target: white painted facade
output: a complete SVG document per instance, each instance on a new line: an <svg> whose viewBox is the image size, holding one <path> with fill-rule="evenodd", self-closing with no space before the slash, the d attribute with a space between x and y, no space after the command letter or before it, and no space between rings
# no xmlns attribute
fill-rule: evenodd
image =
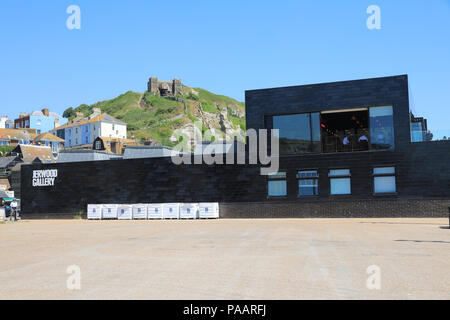
<svg viewBox="0 0 450 320"><path fill-rule="evenodd" d="M113 123L101 122L101 128L100 135L98 136L105 137L117 138L126 139L127 137L127 126L125 125L115 124ZM94 139L98 137L97 135Z"/></svg>
<svg viewBox="0 0 450 320"><path fill-rule="evenodd" d="M9 120L7 116L1 116L0 119L0 127L1 129L5 129L6 127L6 122Z"/></svg>
<svg viewBox="0 0 450 320"><path fill-rule="evenodd" d="M65 139L65 146L69 148L82 145L91 144L98 137L106 137L126 139L127 137L127 125L107 115L105 119L97 121L81 122L78 124L74 124L64 129ZM57 128L50 132L54 135L57 135Z"/></svg>

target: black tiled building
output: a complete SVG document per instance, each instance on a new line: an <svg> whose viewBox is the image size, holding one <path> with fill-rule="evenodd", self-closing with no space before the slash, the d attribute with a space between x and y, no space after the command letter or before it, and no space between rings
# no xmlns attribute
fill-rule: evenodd
<svg viewBox="0 0 450 320"><path fill-rule="evenodd" d="M247 129L277 129L280 143L280 160L278 174L262 176L258 165L186 165L174 165L170 158L156 158L22 166L22 209L25 216L48 214L75 214L86 210L87 203L149 203L172 202L220 202L221 217L338 217L443 216L447 214L450 203L450 141L425 141L425 132L414 132L414 116L410 113L407 75L390 77L246 91L246 113ZM33 170L58 169L54 186L32 186Z"/></svg>

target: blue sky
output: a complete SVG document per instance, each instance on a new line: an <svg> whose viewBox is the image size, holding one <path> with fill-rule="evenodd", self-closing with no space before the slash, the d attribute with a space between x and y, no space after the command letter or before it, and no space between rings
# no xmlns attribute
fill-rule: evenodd
<svg viewBox="0 0 450 320"><path fill-rule="evenodd" d="M293 1L232 0L222 1L148 1L102 1L98 0L44 1L2 0L0 4L0 34L1 38L0 65L0 113L15 119L22 110L28 112L46 107L61 114L67 107L112 98L129 90L144 92L149 76L153 75L166 80L179 77L189 86L202 87L213 92L227 95L244 101L244 90L260 88L345 80L401 74L408 74L417 115L428 118L430 128L438 135L450 135L450 0L412 1L399 0ZM67 7L74 4L81 8L81 30L70 30L66 28ZM381 30L370 30L366 27L367 7L374 4L381 8Z"/></svg>

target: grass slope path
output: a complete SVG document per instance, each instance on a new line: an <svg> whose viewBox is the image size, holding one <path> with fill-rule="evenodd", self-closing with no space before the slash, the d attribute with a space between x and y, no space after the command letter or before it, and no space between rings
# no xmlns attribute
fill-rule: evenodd
<svg viewBox="0 0 450 320"><path fill-rule="evenodd" d="M201 88L192 88L185 86L181 95L170 98L164 98L148 92L141 93L132 91L128 91L112 99L98 102L91 105L83 104L74 109L66 110L71 118L75 117L76 112L82 112L86 117L92 113L93 108L99 108L104 112L128 124L128 137L134 136L137 140L150 140L165 145L171 146L174 144L169 140L174 131L182 126L202 119L201 112L218 113L224 110L227 111L228 117L235 127L239 126L245 130L245 104L229 97L221 95L217 95Z"/></svg>

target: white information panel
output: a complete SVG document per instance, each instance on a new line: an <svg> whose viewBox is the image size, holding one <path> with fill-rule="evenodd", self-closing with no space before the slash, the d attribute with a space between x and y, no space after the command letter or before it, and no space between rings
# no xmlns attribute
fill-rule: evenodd
<svg viewBox="0 0 450 320"><path fill-rule="evenodd" d="M133 213L133 219L147 219L147 205L143 204L134 204L132 209Z"/></svg>
<svg viewBox="0 0 450 320"><path fill-rule="evenodd" d="M102 218L105 219L117 219L118 215L117 213L117 209L118 205L114 204L113 205L109 204L104 204L102 207Z"/></svg>
<svg viewBox="0 0 450 320"><path fill-rule="evenodd" d="M117 211L119 220L131 220L133 217L132 205L119 205Z"/></svg>
<svg viewBox="0 0 450 320"><path fill-rule="evenodd" d="M198 203L182 203L184 204L180 204L180 219L197 219L198 217Z"/></svg>
<svg viewBox="0 0 450 320"><path fill-rule="evenodd" d="M199 218L203 219L208 218L219 218L219 204L217 203L200 203L199 206Z"/></svg>
<svg viewBox="0 0 450 320"><path fill-rule="evenodd" d="M87 213L87 218L90 219L102 219L102 208L103 206L99 204L88 204Z"/></svg>
<svg viewBox="0 0 450 320"><path fill-rule="evenodd" d="M162 219L163 217L163 213L162 204L148 204L147 207L147 218L150 219Z"/></svg>
<svg viewBox="0 0 450 320"><path fill-rule="evenodd" d="M179 219L179 212L180 204L178 203L164 203L163 206L163 219Z"/></svg>

